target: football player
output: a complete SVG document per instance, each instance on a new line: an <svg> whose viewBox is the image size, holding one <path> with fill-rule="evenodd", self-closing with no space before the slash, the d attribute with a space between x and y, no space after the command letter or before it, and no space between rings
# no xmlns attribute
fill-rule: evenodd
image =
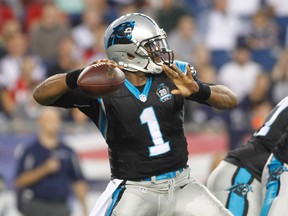
<svg viewBox="0 0 288 216"><path fill-rule="evenodd" d="M111 183L91 213L91 216L102 215L149 216L164 215L162 216L197 215L207 216L214 215L232 215L203 185L193 179L187 164L188 157L187 144L183 128L183 106L185 101L197 101L221 109L231 109L237 105L237 96L228 88L221 85L209 85L198 80L194 71L188 64L173 59L173 52L169 47L166 40L166 33L149 17L143 14L134 13L122 16L109 25L105 33L105 42L106 52L109 59L97 61L121 67L125 74L126 78L124 85L116 92L106 97L97 99L89 98L77 88L77 81L82 69L65 74L56 75L47 79L37 87L34 93L34 97L40 104L70 108L77 107L91 119L105 135L109 150L109 155L112 177ZM109 196L113 196L108 206L106 201Z"/></svg>
<svg viewBox="0 0 288 216"><path fill-rule="evenodd" d="M262 175L264 167L270 155L275 149L276 143L286 129L288 120L288 97L285 97L272 109L266 118L264 124L256 131L248 142L239 148L231 151L227 155L210 175L208 179L207 186L214 195L236 216L251 216L260 215L263 197L263 190L267 186L271 186L267 183L267 178ZM267 197L267 194L263 204L264 210L261 212L268 210L269 203L271 204L272 197ZM280 162L273 157L270 157L270 163L276 163L280 166ZM260 181L264 177L266 181ZM261 216L268 215L261 213ZM270 188L269 195L272 193Z"/></svg>
<svg viewBox="0 0 288 216"><path fill-rule="evenodd" d="M269 158L264 168L262 175L262 183L264 191L262 207L260 216L281 216L288 215L288 207L287 203L288 197L287 189L288 177L288 125L285 132L277 142L275 147L273 148L272 153Z"/></svg>

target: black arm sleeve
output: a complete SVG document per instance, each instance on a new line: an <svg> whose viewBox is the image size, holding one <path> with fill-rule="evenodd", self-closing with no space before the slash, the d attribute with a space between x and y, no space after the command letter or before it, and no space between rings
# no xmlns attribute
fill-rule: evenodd
<svg viewBox="0 0 288 216"><path fill-rule="evenodd" d="M56 100L51 106L66 108L85 107L85 106L87 107L92 105L95 99L89 97L83 93L80 89L76 88L76 89L71 90L66 93Z"/></svg>
<svg viewBox="0 0 288 216"><path fill-rule="evenodd" d="M77 108L92 120L95 125L98 126L99 115L100 109L100 105L97 99L94 99L84 94L80 89L76 88L76 89L71 90L66 93L63 95L57 100L52 104L49 106L53 106L65 108Z"/></svg>

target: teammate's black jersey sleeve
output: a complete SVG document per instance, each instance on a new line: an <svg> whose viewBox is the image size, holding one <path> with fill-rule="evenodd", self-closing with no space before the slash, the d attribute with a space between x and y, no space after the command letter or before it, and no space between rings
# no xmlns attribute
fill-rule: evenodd
<svg viewBox="0 0 288 216"><path fill-rule="evenodd" d="M274 107L265 120L264 124L254 134L247 144L244 145L240 148L229 152L225 160L230 162L238 166L243 166L247 168L258 180L261 180L261 174L265 164L269 156L277 141L285 130L287 126L288 118L288 97L286 97L282 100Z"/></svg>

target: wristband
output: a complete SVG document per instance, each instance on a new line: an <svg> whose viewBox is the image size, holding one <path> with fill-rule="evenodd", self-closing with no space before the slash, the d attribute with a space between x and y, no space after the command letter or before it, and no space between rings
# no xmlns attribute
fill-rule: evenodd
<svg viewBox="0 0 288 216"><path fill-rule="evenodd" d="M66 74L66 78L65 80L67 85L70 89L74 89L77 88L77 81L79 76L83 69L79 69L74 71L69 72Z"/></svg>
<svg viewBox="0 0 288 216"><path fill-rule="evenodd" d="M197 93L193 94L193 98L203 101L205 101L210 97L211 93L211 89L209 85L201 82L199 80L197 83L199 87L199 91Z"/></svg>

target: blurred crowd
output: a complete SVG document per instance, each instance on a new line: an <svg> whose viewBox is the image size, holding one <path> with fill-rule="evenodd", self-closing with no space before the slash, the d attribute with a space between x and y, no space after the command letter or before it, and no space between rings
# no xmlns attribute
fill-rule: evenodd
<svg viewBox="0 0 288 216"><path fill-rule="evenodd" d="M17 128L21 123L36 120L42 108L32 99L32 93L35 86L46 78L57 73L63 73L86 66L95 60L106 58L104 49L103 36L107 25L121 15L133 12L145 13L155 19L168 35L169 46L174 50L175 58L189 63L194 66L201 80L210 83L226 84L238 95L239 107L230 111L220 112L211 108L192 103L186 107L185 121L191 130L219 130L225 128L231 137L230 148L235 148L243 139L248 134L260 126L264 118L274 105L288 94L288 5L286 0L163 0L156 1L150 0L0 0L0 122ZM75 122L79 125L85 123L87 119L78 110L62 111L64 120Z"/></svg>

